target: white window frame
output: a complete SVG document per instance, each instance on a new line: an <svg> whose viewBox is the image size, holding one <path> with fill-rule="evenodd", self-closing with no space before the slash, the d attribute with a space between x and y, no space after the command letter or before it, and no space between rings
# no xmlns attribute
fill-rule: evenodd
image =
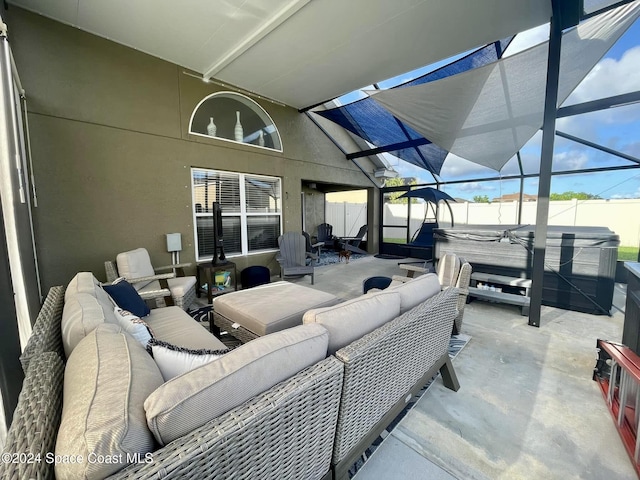
<svg viewBox="0 0 640 480"><path fill-rule="evenodd" d="M224 141L272 151L283 152L282 138L276 125L269 113L259 104L245 95L236 92L228 91L219 91L211 94L202 99L195 107L191 115L189 122L189 134L207 138L213 138ZM259 131L253 132L248 132L244 141L239 142L231 138L226 138L221 136L217 136L212 137L204 131L198 131L194 126L194 119L201 108L207 110L207 104L211 105L211 109L215 105L216 99L224 98L233 100L242 105L246 106L261 119L265 126L262 129L265 134L273 136L274 147L262 146L256 144ZM235 116L233 121L235 122Z"/></svg>
<svg viewBox="0 0 640 480"><path fill-rule="evenodd" d="M195 257L198 262L212 260L212 254L201 255L199 251L197 224L197 217L209 217L213 215L212 212L196 213L196 204L194 175L196 172L209 173L218 173L238 175L240 202L240 212L226 213L222 212L222 217L240 217L241 244L241 252L229 253L225 252L225 256L231 258L236 257L253 255L278 251L277 248L262 249L249 251L248 231L247 220L250 217L256 217L271 216L278 217L278 221L281 233L283 230L283 225L282 212L283 208L282 201L282 178L280 177L230 171L198 167L191 167L191 178L192 206L194 237ZM266 180L278 182L280 194L279 203L279 211L266 213L264 212L247 212L246 203L246 196L245 185L246 177L255 178L262 178Z"/></svg>

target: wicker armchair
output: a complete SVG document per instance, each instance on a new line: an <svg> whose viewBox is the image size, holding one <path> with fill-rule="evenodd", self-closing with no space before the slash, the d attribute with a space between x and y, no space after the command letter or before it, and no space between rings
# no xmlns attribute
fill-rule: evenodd
<svg viewBox="0 0 640 480"><path fill-rule="evenodd" d="M153 268L147 249L139 248L134 250L118 254L115 261L105 261L105 269L107 281L111 282L121 276L133 285L144 300L155 299L160 302L157 306L162 306L161 297L165 298L164 303L168 305L172 304L186 310L196 300L196 276L177 276L172 272L162 274L157 272L176 269L176 271L182 274L184 268L192 265L187 263Z"/></svg>
<svg viewBox="0 0 640 480"><path fill-rule="evenodd" d="M460 334L465 305L467 301L472 270L471 265L463 258L451 253L443 255L439 260L437 271L442 288L456 287L459 291L458 304L457 302L458 314L454 323L453 334Z"/></svg>

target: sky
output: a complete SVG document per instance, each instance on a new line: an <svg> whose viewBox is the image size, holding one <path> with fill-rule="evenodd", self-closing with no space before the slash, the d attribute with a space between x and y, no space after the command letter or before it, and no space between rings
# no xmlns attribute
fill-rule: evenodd
<svg viewBox="0 0 640 480"><path fill-rule="evenodd" d="M562 105L570 105L629 92L640 91L640 18L625 33ZM571 117L557 119L556 129L635 157L640 158L640 103ZM498 180L489 182L468 182L443 186L444 190L454 197L472 200L475 195L485 195L491 199L519 191L519 180L502 180L498 177L518 174L517 160L513 158L498 172L472 163L450 154L445 161L440 176L442 180L447 181L483 178L494 178ZM640 198L640 169L596 173L553 176L551 191L557 193L568 191L585 192L605 198ZM556 136L554 154L554 171L625 165L631 162L563 138ZM520 150L525 174L538 172L542 135L540 131ZM386 161L403 177L416 177L419 183L433 183L433 178L427 171L391 156L385 154ZM521 33L509 48L514 50L543 41L548 37L548 26ZM530 194L537 194L538 188L537 178L525 179L524 192ZM381 83L381 87L397 84L410 79L405 75ZM455 58L422 69L414 77L454 60ZM344 104L361 95L356 93L342 98Z"/></svg>

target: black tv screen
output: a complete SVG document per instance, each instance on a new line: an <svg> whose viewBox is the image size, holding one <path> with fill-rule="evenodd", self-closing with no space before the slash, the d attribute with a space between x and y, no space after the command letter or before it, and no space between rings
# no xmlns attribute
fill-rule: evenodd
<svg viewBox="0 0 640 480"><path fill-rule="evenodd" d="M217 265L226 263L223 245L223 237L222 214L221 208L219 202L213 202L212 206L213 218L213 230L214 248L212 264Z"/></svg>

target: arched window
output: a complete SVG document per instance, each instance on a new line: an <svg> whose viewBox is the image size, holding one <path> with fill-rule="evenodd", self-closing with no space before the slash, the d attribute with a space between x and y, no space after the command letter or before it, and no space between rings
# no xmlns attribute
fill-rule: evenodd
<svg viewBox="0 0 640 480"><path fill-rule="evenodd" d="M252 145L259 147L282 151L282 145L279 133L272 119L262 107L250 98L238 93L225 91L214 93L206 97L197 105L192 114L189 127L189 134L205 136L235 142Z"/></svg>

